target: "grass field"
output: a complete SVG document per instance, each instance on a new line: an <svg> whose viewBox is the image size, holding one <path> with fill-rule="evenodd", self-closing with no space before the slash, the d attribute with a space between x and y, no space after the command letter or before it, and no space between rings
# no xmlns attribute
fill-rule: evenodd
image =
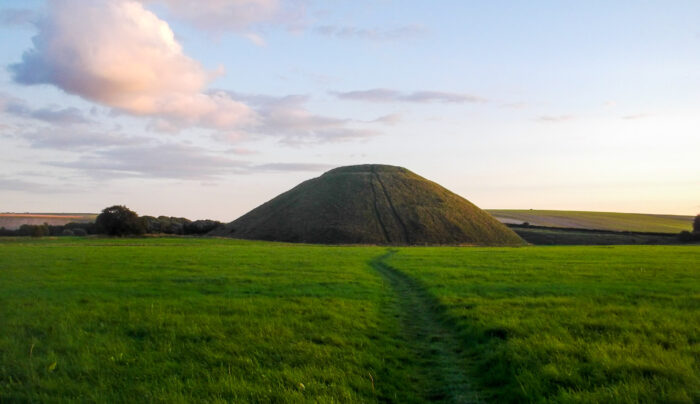
<svg viewBox="0 0 700 404"><path fill-rule="evenodd" d="M121 239L70 238L52 239L7 239L0 241L0 402L30 401L287 402L491 402L700 402L700 291L698 247L609 247L427 248L331 247L192 238Z"/></svg>
<svg viewBox="0 0 700 404"><path fill-rule="evenodd" d="M641 232L678 233L684 230L692 230L693 216L645 214L626 213L546 210L486 210L492 215L504 223L512 223L519 224L525 222L535 226L556 227Z"/></svg>

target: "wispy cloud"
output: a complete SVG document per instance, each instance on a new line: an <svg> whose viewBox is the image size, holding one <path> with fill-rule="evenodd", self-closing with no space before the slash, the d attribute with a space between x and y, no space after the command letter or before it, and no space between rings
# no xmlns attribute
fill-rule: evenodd
<svg viewBox="0 0 700 404"><path fill-rule="evenodd" d="M338 38L349 39L362 39L374 41L391 41L409 39L415 38L424 35L427 31L422 25L407 25L390 29L364 28L352 26L326 25L322 25L315 28L314 32L321 35Z"/></svg>
<svg viewBox="0 0 700 404"><path fill-rule="evenodd" d="M394 102L425 103L452 103L456 104L471 103L484 103L489 101L485 98L465 93L461 93L437 91L425 90L410 92L403 92L396 90L380 88L366 90L343 92L332 92L330 93L340 99L357 101L372 102L381 102L385 103Z"/></svg>
<svg viewBox="0 0 700 404"><path fill-rule="evenodd" d="M22 131L12 136L25 141L33 148L72 151L79 151L92 150L116 146L139 145L143 145L148 143L149 139L142 137L128 136L118 133L82 129L53 127L49 129L43 128Z"/></svg>
<svg viewBox="0 0 700 404"><path fill-rule="evenodd" d="M304 24L306 12L306 0L209 0L205 1L187 0L139 0L145 4L155 4L164 5L173 17L189 23L199 29L212 32L223 32L230 31L249 34L259 26L268 24L281 25L293 30Z"/></svg>
<svg viewBox="0 0 700 404"><path fill-rule="evenodd" d="M261 164L248 161L228 158L224 155L191 145L176 143L167 143L144 146L135 146L115 147L86 154L74 161L56 161L45 163L51 166L78 170L87 175L97 178L129 178L133 177L150 178L160 178L190 180L211 180L233 174L249 174L257 172L284 171L320 171L331 167L323 164L301 163L269 163Z"/></svg>
<svg viewBox="0 0 700 404"><path fill-rule="evenodd" d="M634 120L646 118L652 116L652 114L648 113L638 113L640 114L635 114L623 116L622 115L621 119L626 120Z"/></svg>
<svg viewBox="0 0 700 404"><path fill-rule="evenodd" d="M537 120L541 122L547 122L554 123L570 121L576 118L572 115L544 115L538 117Z"/></svg>
<svg viewBox="0 0 700 404"><path fill-rule="evenodd" d="M47 107L36 109L29 107L26 102L17 98L5 95L0 93L0 111L24 118L34 119L54 124L66 125L79 124L84 124L92 122L81 110L73 107L62 108L58 107Z"/></svg>
<svg viewBox="0 0 700 404"><path fill-rule="evenodd" d="M294 172L320 172L328 170L335 167L335 165L306 163L269 163L267 164L254 165L250 167L249 171L265 171Z"/></svg>
<svg viewBox="0 0 700 404"><path fill-rule="evenodd" d="M394 114L390 114L382 116L379 117L369 122L375 123L379 123L387 125L394 125L399 123L402 119L403 118L401 114L396 113Z"/></svg>
<svg viewBox="0 0 700 404"><path fill-rule="evenodd" d="M182 144L171 143L147 146L134 146L118 147L101 150L86 154L73 161L57 161L46 163L53 166L80 170L91 176L100 178L121 177L136 177L186 179L209 179L239 171L246 166L245 162L230 159L222 156L216 155L201 148Z"/></svg>
<svg viewBox="0 0 700 404"><path fill-rule="evenodd" d="M0 191L17 191L21 192L44 193L50 194L63 193L69 193L76 192L76 188L69 184L56 184L50 185L42 183L4 176L0 176Z"/></svg>
<svg viewBox="0 0 700 404"><path fill-rule="evenodd" d="M255 125L246 128L248 132L265 135L281 137L284 143L295 144L314 142L332 142L359 139L380 135L378 131L358 126L356 121L315 114L304 107L309 98L303 95L291 95L280 97L234 93L229 93L232 97L242 100L252 107L258 115L258 119Z"/></svg>

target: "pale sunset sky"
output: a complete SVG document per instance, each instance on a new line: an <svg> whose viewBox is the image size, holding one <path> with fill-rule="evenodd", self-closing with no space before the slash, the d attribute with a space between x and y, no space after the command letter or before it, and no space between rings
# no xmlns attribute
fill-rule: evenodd
<svg viewBox="0 0 700 404"><path fill-rule="evenodd" d="M301 0L0 0L0 212L97 212L109 205L123 204L143 215L163 215L229 221L293 186L337 166L370 163L401 165L450 189L483 208L583 210L697 215L700 211L700 3L696 1L635 1Z"/></svg>

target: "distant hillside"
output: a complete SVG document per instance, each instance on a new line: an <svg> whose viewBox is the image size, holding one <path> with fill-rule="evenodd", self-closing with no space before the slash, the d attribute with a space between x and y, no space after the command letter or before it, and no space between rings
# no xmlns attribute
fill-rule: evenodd
<svg viewBox="0 0 700 404"><path fill-rule="evenodd" d="M372 244L415 245L432 244L522 245L524 241L514 232L468 201L437 184L419 176L404 168L384 165L360 165L334 169L317 178L311 179L280 195L220 229L214 230L212 234L246 239L333 244Z"/></svg>
<svg viewBox="0 0 700 404"><path fill-rule="evenodd" d="M10 230L14 230L25 224L34 225L40 225L46 223L50 225L64 225L71 222L86 223L94 221L97 215L92 213L0 213L0 227Z"/></svg>
<svg viewBox="0 0 700 404"><path fill-rule="evenodd" d="M539 210L493 210L486 210L502 223L513 224L527 223L536 226L606 230L619 231L649 232L668 233L678 233L683 230L692 230L693 216L668 215L625 213L574 211Z"/></svg>

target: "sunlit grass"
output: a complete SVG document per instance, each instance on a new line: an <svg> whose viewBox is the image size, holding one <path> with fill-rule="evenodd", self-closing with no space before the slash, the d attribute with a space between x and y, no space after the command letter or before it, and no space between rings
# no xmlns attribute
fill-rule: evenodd
<svg viewBox="0 0 700 404"><path fill-rule="evenodd" d="M401 249L387 262L423 284L445 310L447 321L452 321L461 333L466 354L472 361L471 375L478 383L483 395L496 401L525 402L531 401L576 402L700 402L700 247L649 247L547 247L514 249L452 248L427 248Z"/></svg>
<svg viewBox="0 0 700 404"><path fill-rule="evenodd" d="M477 398L500 402L700 402L700 283L698 275L699 247L647 247L399 248L393 255L378 247L330 247L197 238L106 239L84 238L39 239L19 238L0 240L0 401L195 402L419 402L427 390L450 391L435 375L449 376L462 365ZM459 356L444 369L424 357L434 338L414 339L432 320L411 324L413 311L405 306L413 300L422 307L422 316L436 316L442 338L435 359L455 351ZM400 300L401 289L376 268L379 262L400 270L404 287L420 288Z"/></svg>
<svg viewBox="0 0 700 404"><path fill-rule="evenodd" d="M63 240L18 241L0 243L0 398L11 401L69 399L106 402L143 401L184 402L207 400L297 402L311 398L321 402L355 402L411 396L405 380L412 371L410 361L397 342L398 330L388 293L377 274L365 263L382 251L374 248L343 248L307 247L223 240L171 239Z"/></svg>

